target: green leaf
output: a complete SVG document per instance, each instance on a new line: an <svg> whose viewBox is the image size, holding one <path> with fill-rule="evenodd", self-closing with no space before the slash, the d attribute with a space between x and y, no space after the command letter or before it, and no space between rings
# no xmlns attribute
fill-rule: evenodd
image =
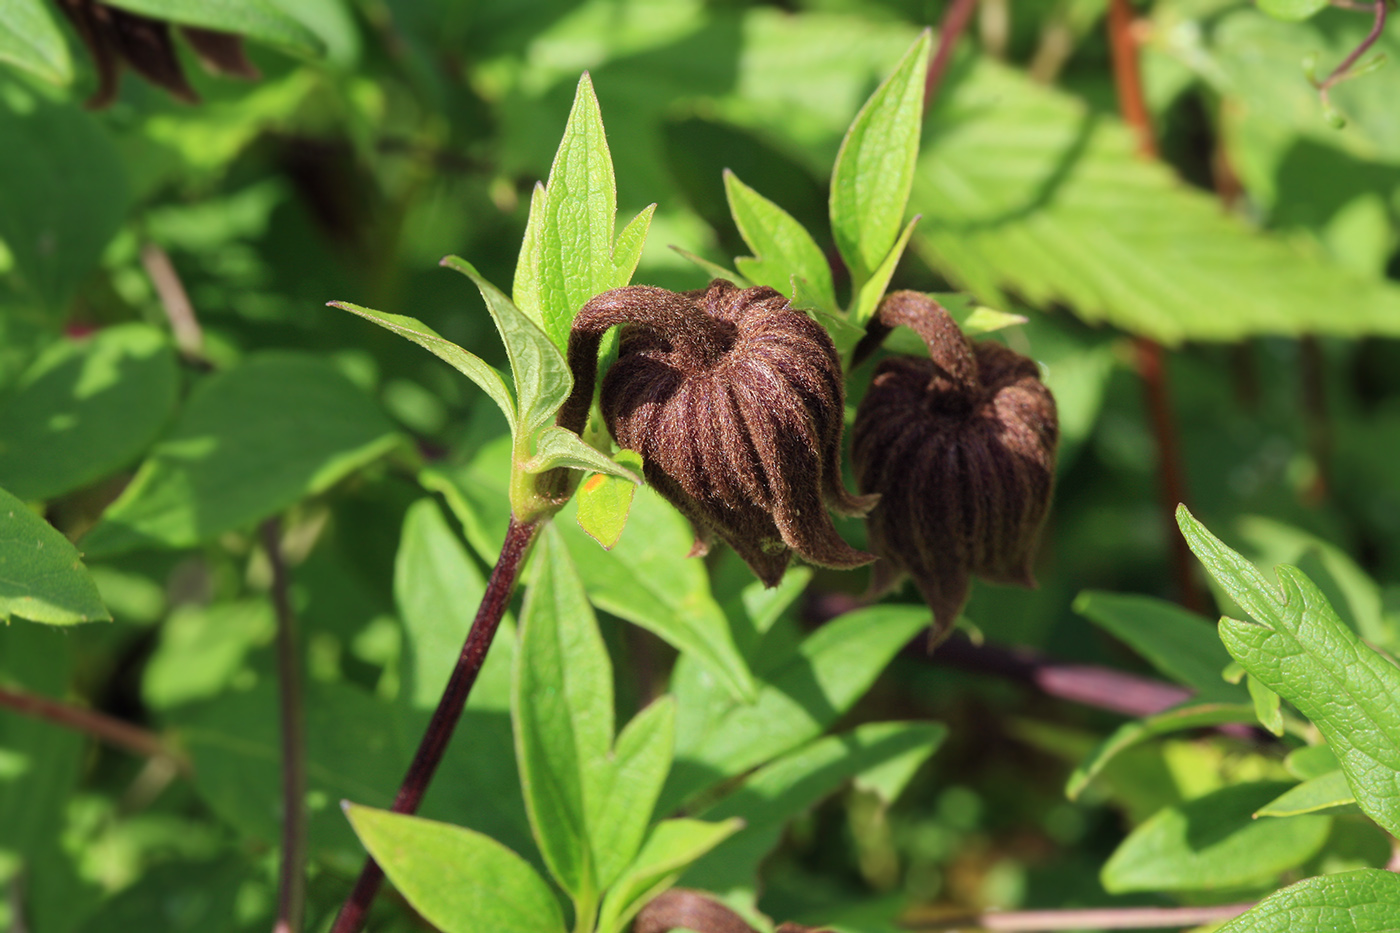
<svg viewBox="0 0 1400 933"><path fill-rule="evenodd" d="M432 499L422 499L410 506L405 518L394 570L394 594L407 642L403 649L404 674L401 695L412 707L434 709L455 665L485 590L485 579ZM508 710L510 701L510 675L515 636L514 625L508 614L503 620L473 688L469 707Z"/></svg>
<svg viewBox="0 0 1400 933"><path fill-rule="evenodd" d="M145 666L141 681L141 697L152 709L163 710L194 701L213 697L228 689L236 676L249 672L246 662L249 653L256 647L269 644L274 637L276 623L270 603L261 599L216 603L212 605L186 604L175 609L160 626L157 647Z"/></svg>
<svg viewBox="0 0 1400 933"><path fill-rule="evenodd" d="M712 691L683 655L672 683L682 708L703 709L703 715L688 714L678 730L675 772L664 797L665 810L717 781L791 750L817 736L862 696L897 652L930 623L927 608L884 604L842 615L806 638L798 649L762 676L757 700L748 705Z"/></svg>
<svg viewBox="0 0 1400 933"><path fill-rule="evenodd" d="M366 847L398 891L425 920L447 933L563 933L565 927L558 900L542 878L519 856L489 837L465 828L346 803L345 813Z"/></svg>
<svg viewBox="0 0 1400 933"><path fill-rule="evenodd" d="M1147 739L1176 732L1232 723L1252 723L1255 719L1255 709L1251 704L1220 702L1189 702L1175 708L1121 726L1111 735L1083 762L1073 772L1066 786L1066 796L1072 800L1077 799L1089 785L1116 756Z"/></svg>
<svg viewBox="0 0 1400 933"><path fill-rule="evenodd" d="M268 0L110 0L109 5L170 22L234 33L306 56L318 56L324 52L324 45L318 36L299 20Z"/></svg>
<svg viewBox="0 0 1400 933"><path fill-rule="evenodd" d="M176 403L177 375L174 353L166 336L146 324L128 324L103 329L87 339L58 341L41 354L0 406L0 484L22 499L45 500L76 490L106 476L136 460L159 434Z"/></svg>
<svg viewBox="0 0 1400 933"><path fill-rule="evenodd" d="M1100 879L1110 894L1134 891L1212 891L1269 883L1283 872L1303 864L1321 849L1331 829L1329 817L1305 816L1274 820L1253 820L1253 813L1288 786L1274 781L1232 785L1179 805L1165 808L1131 832L1105 864Z"/></svg>
<svg viewBox="0 0 1400 933"><path fill-rule="evenodd" d="M64 536L7 491L0 489L0 621L8 621L13 614L37 622L59 625L111 619L81 561L79 552Z"/></svg>
<svg viewBox="0 0 1400 933"><path fill-rule="evenodd" d="M640 475L585 442L576 434L564 428L550 426L540 433L535 442L533 456L521 465L521 469L531 473L541 473L555 468L564 467L587 471L594 471L625 481L630 485L642 484L643 480Z"/></svg>
<svg viewBox="0 0 1400 933"><path fill-rule="evenodd" d="M1220 635L1230 653L1254 677L1294 705L1315 724L1335 754L1363 811L1392 834L1400 833L1400 709L1392 699L1400 695L1400 668L1365 644L1335 614L1314 584L1296 569L1284 565L1276 569L1282 589L1271 586L1251 563L1216 539L1181 506L1176 517L1189 546L1221 586L1258 624L1221 618Z"/></svg>
<svg viewBox="0 0 1400 933"><path fill-rule="evenodd" d="M910 221L885 257L859 288L851 309L851 319L860 324L867 322L874 314L902 257L911 236L921 217L917 216Z"/></svg>
<svg viewBox="0 0 1400 933"><path fill-rule="evenodd" d="M619 541L629 515L637 484L626 479L596 472L582 482L577 493L578 501L577 520L580 527L606 550L611 550ZM641 471L643 464L640 455L631 450L621 450L614 456L615 461L635 472Z"/></svg>
<svg viewBox="0 0 1400 933"><path fill-rule="evenodd" d="M1312 813L1356 812L1356 801L1343 772L1338 769L1306 781L1288 790L1256 811L1255 817L1286 817Z"/></svg>
<svg viewBox="0 0 1400 933"><path fill-rule="evenodd" d="M602 552L567 511L578 506L569 505L557 526L596 607L648 629L703 666L714 676L724 693L737 699L754 697L756 690L751 672L735 646L728 621L710 594L704 562L686 557L693 540L690 524L648 487L638 488L628 521L629 531L610 552Z"/></svg>
<svg viewBox="0 0 1400 933"><path fill-rule="evenodd" d="M1392 933L1400 928L1400 875L1380 869L1365 868L1306 879L1271 895L1243 914L1218 929L1218 933Z"/></svg>
<svg viewBox="0 0 1400 933"><path fill-rule="evenodd" d="M483 278L471 264L456 256L447 256L440 264L467 276L476 284L501 336L510 360L519 416L519 436L529 437L552 420L572 389L573 379L565 359L546 334L506 296Z"/></svg>
<svg viewBox="0 0 1400 933"><path fill-rule="evenodd" d="M492 399L505 416L514 433L518 420L514 398L504 379L497 370L476 356L442 337L426 325L414 318L377 311L343 301L331 301L328 305L356 314L424 347L468 377Z"/></svg>
<svg viewBox="0 0 1400 933"><path fill-rule="evenodd" d="M730 282L742 288L752 287L754 283L750 281L744 276L732 270L728 269L689 251L673 245L671 249L684 258L698 266L708 274L711 279L722 279Z"/></svg>
<svg viewBox="0 0 1400 933"><path fill-rule="evenodd" d="M597 928L602 933L621 933L639 910L652 899L673 885L684 869L742 828L742 820L732 819L714 823L691 819L679 818L664 820L656 825L633 862L607 893L604 899Z"/></svg>
<svg viewBox="0 0 1400 933"><path fill-rule="evenodd" d="M806 229L786 211L740 181L734 173L726 169L723 177L730 210L741 235L754 254L753 258L739 258L735 261L739 271L752 282L774 288L796 302L794 278L805 280L806 293L814 309L834 314L838 311L830 267L823 253Z"/></svg>
<svg viewBox="0 0 1400 933"><path fill-rule="evenodd" d="M1264 728L1276 736L1282 736L1284 732L1284 724L1279 695L1260 682L1258 678L1250 674L1245 682L1255 710L1256 718Z"/></svg>
<svg viewBox="0 0 1400 933"><path fill-rule="evenodd" d="M1115 594L1101 591L1084 591L1075 600L1073 609L1131 647L1165 676L1198 692L1202 697L1238 703L1244 701L1244 691L1222 681L1221 673L1232 661L1213 628L1205 619L1166 601L1144 596Z"/></svg>
<svg viewBox="0 0 1400 933"><path fill-rule="evenodd" d="M749 776L732 792L700 813L708 819L740 818L746 828L699 860L681 877L685 885L719 893L753 887L759 862L777 845L786 823L836 790L843 783L881 763L916 753L926 758L940 746L948 730L939 723L879 722L866 724L842 734L826 737L769 763Z"/></svg>
<svg viewBox="0 0 1400 933"><path fill-rule="evenodd" d="M616 212L616 188L612 162L596 95L586 71L579 81L570 115L546 184L535 189L512 292L516 303L525 316L537 323L560 350L566 349L573 317L584 303L599 293L627 284L638 262L654 206L646 208L614 239Z"/></svg>
<svg viewBox="0 0 1400 933"><path fill-rule="evenodd" d="M142 547L185 548L276 514L306 496L323 491L400 443L398 435L373 400L324 359L287 352L267 352L250 357L236 368L213 375L196 387L168 436L155 447L135 477L82 542L86 553L107 555Z"/></svg>
<svg viewBox="0 0 1400 933"><path fill-rule="evenodd" d="M51 314L65 311L72 295L96 268L101 254L125 218L128 196L122 157L97 119L74 104L56 104L0 74L0 161L0 238L9 249L19 281Z"/></svg>
<svg viewBox="0 0 1400 933"><path fill-rule="evenodd" d="M1278 19L1289 21L1299 21L1307 19L1329 6L1329 0L1258 0L1258 6L1260 10Z"/></svg>
<svg viewBox="0 0 1400 933"><path fill-rule="evenodd" d="M938 271L991 306L1007 306L1006 290L1039 307L1062 302L1087 321L1100 321L1172 345L1188 339L1235 340L1250 334L1400 334L1400 287L1375 279L1364 279L1276 237L1252 230L1240 217L1221 211L1218 197L1184 184L1162 163L1140 158L1134 136L1119 120L1091 111L1083 101L983 58L932 107L910 206L924 217L914 246Z"/></svg>
<svg viewBox="0 0 1400 933"><path fill-rule="evenodd" d="M1284 760L1285 768L1296 777L1304 781L1319 777L1339 769L1340 765L1330 748L1325 743L1297 748L1288 754Z"/></svg>
<svg viewBox="0 0 1400 933"><path fill-rule="evenodd" d="M562 887L576 900L593 897L600 888L591 851L585 796L589 770L608 756L612 740L613 708L611 666L584 590L553 530L547 527L535 549L533 578L522 611L512 690L512 707L517 759L532 829L547 867Z"/></svg>
<svg viewBox="0 0 1400 933"><path fill-rule="evenodd" d="M858 291L890 253L904 219L918 154L931 33L925 29L888 77L860 109L841 144L832 173L830 207L832 230L838 248L849 268Z"/></svg>
<svg viewBox="0 0 1400 933"><path fill-rule="evenodd" d="M72 63L67 44L48 6L41 0L10 0L0 6L0 60L29 71L54 84L68 85L73 79Z"/></svg>
<svg viewBox="0 0 1400 933"><path fill-rule="evenodd" d="M610 762L600 762L594 769L596 777L588 795L589 830L600 887L605 889L613 884L637 855L645 837L654 806L670 768L674 748L675 704L673 697L663 696L639 712L620 733Z"/></svg>

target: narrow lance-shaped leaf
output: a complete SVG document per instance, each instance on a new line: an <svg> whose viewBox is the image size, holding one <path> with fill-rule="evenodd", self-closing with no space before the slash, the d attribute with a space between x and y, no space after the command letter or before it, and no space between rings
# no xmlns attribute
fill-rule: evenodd
<svg viewBox="0 0 1400 933"><path fill-rule="evenodd" d="M1277 568L1280 589L1269 584L1255 567L1211 534L1181 506L1176 517L1189 546L1233 600L1254 618L1257 624L1222 617L1219 625L1220 637L1231 654L1253 677L1300 709L1314 723L1336 755L1362 810L1393 834L1400 833L1400 704L1400 668L1364 643L1351 628L1342 623L1315 585L1297 569L1284 565Z"/></svg>
<svg viewBox="0 0 1400 933"><path fill-rule="evenodd" d="M832 230L839 250L850 269L855 289L859 290L890 252L902 223L912 184L919 142L931 34L926 29L887 78L861 108L842 142L832 174L830 207Z"/></svg>
<svg viewBox="0 0 1400 933"><path fill-rule="evenodd" d="M743 822L737 818L718 822L710 822L681 818L661 821L653 830L631 866L609 890L603 902L598 925L599 933L620 933L636 913L650 900L671 886L686 867L742 828Z"/></svg>

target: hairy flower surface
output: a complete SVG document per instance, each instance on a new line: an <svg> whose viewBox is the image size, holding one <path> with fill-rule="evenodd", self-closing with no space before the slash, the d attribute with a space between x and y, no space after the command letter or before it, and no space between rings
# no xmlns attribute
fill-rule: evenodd
<svg viewBox="0 0 1400 933"><path fill-rule="evenodd" d="M172 42L169 23L90 0L58 0L59 7L71 20L93 59L99 79L99 88L87 102L88 108L99 109L110 106L117 94L121 68L125 63L148 80L186 103L197 103L199 98L187 80ZM235 34L183 25L178 29L206 69L213 73L253 79L260 75L244 54L241 38Z"/></svg>
<svg viewBox="0 0 1400 933"><path fill-rule="evenodd" d="M600 340L610 327L623 323L618 358L605 376L600 401L606 424L618 444L642 454L647 482L691 520L698 534L693 554L703 554L714 534L730 544L769 587L779 582L794 550L813 564L847 569L875 559L843 542L834 528L826 506L847 514L864 514L874 500L851 495L841 486L839 453L843 427L844 387L838 356L826 331L770 287L742 289L720 279L705 289L681 294L650 286L630 286L605 292L586 303L574 320L568 359L575 378L574 393L559 413L559 425L581 432L591 403Z"/></svg>
<svg viewBox="0 0 1400 933"><path fill-rule="evenodd" d="M909 573L935 614L931 645L947 636L966 602L972 574L993 582L1035 586L1031 566L1052 495L1058 427L1054 397L1041 381L1036 363L994 342L969 343L944 308L922 293L903 291L890 294L880 306L880 322L889 328L903 324L917 331L929 347L929 358L891 357L881 363L859 408L853 432L853 460L860 490L882 496L868 517L869 545L879 556L871 589L882 593Z"/></svg>

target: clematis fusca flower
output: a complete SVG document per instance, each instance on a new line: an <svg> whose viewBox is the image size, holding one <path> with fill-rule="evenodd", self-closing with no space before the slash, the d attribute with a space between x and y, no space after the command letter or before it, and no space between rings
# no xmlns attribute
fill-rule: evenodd
<svg viewBox="0 0 1400 933"><path fill-rule="evenodd" d="M921 292L899 291L886 296L877 313L884 327L909 326L925 340L930 357L893 356L881 362L859 407L853 431L853 461L860 490L882 496L867 518L869 547L880 556L873 569L872 592L885 592L909 574L934 613L931 647L947 636L966 602L973 574L992 582L1034 587L1032 564L1052 497L1058 429L1055 399L1041 381L1036 362L992 341L970 343L943 307Z"/></svg>
<svg viewBox="0 0 1400 933"><path fill-rule="evenodd" d="M611 327L623 324L618 357L604 378L599 402L607 427L619 445L642 454L647 482L692 521L697 533L692 555L704 554L715 536L731 545L767 586L777 585L794 552L818 566L852 568L875 558L848 545L837 533L827 508L846 514L864 514L874 498L853 496L841 485L839 453L843 429L844 385L838 356L827 331L770 287L742 289L718 278L705 289L682 293L641 285L613 289L590 300L575 317L567 356L576 384L557 421L563 427L582 432L592 398L600 340Z"/></svg>

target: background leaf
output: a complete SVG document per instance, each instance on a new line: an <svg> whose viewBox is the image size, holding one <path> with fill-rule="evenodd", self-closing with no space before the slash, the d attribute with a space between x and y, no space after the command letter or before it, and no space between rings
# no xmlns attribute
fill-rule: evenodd
<svg viewBox="0 0 1400 933"><path fill-rule="evenodd" d="M321 54L325 49L321 39L296 17L288 14L281 4L267 0L160 0L113 0L109 5L158 19L237 34L278 46L299 54L311 56Z"/></svg>
<svg viewBox="0 0 1400 933"><path fill-rule="evenodd" d="M14 391L0 403L0 484L22 499L46 500L94 482L137 459L162 430L176 403L177 374L173 349L163 333L145 324L127 324L105 329L86 339L55 343L24 373Z"/></svg>
<svg viewBox="0 0 1400 933"><path fill-rule="evenodd" d="M194 392L167 436L157 445L135 477L82 542L88 554L111 554L141 547L186 547L260 520L307 496L324 490L399 444L399 438L374 401L327 362L303 354L268 352L248 359L235 369L211 377Z"/></svg>
<svg viewBox="0 0 1400 933"><path fill-rule="evenodd" d="M66 42L50 10L42 0L13 0L0 8L0 60L29 71L55 84L65 85L73 81L72 62Z"/></svg>
<svg viewBox="0 0 1400 933"><path fill-rule="evenodd" d="M82 564L77 549L45 520L29 510L25 504L4 489L0 489L0 621L8 621L12 614L38 622L61 625L92 621L108 621L111 617L103 605L96 588Z"/></svg>
<svg viewBox="0 0 1400 933"><path fill-rule="evenodd" d="M739 272L752 282L777 289L792 300L796 300L794 277L805 280L808 297L817 309L830 313L838 312L830 267L825 256L805 228L782 208L743 183L734 173L726 170L723 177L729 205L735 224L754 255L735 259L735 264Z"/></svg>

